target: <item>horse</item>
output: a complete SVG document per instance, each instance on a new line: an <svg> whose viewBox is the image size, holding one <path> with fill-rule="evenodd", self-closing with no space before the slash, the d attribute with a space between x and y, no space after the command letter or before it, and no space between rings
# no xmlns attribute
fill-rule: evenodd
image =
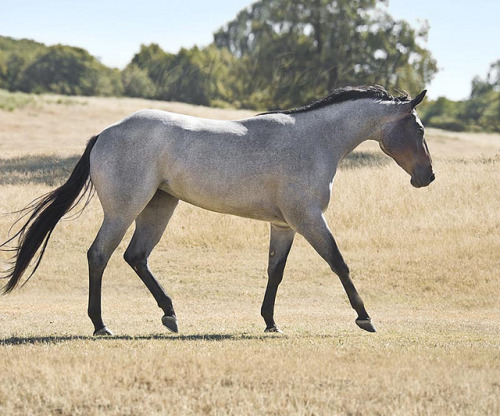
<svg viewBox="0 0 500 416"><path fill-rule="evenodd" d="M60 187L37 199L25 208L26 223L3 246L17 239L11 268L2 277L8 280L2 291L9 294L15 287L38 252L33 270L24 283L33 275L41 261L51 235L58 221L95 188L103 210L104 218L97 235L88 251L89 283L88 315L94 326L94 335L113 335L101 317L101 286L103 273L110 257L131 225L135 220L135 231L123 257L150 291L163 313L162 322L171 332L178 333L178 323L171 298L148 268L148 257L159 241L180 200L208 210L269 222L270 232L267 285L261 309L267 332L281 332L274 319L275 300L295 234L301 234L339 277L352 307L358 315L355 322L361 329L374 333L376 329L350 277L350 272L323 215L328 206L334 177L340 161L363 141L372 139L411 176L411 184L416 188L428 186L435 178L422 124L415 110L426 94L426 89L412 99L407 94L395 97L379 86L339 88L324 98L300 108L262 113L245 119L230 121L213 120L155 110L140 110L111 125L91 138L68 180Z"/></svg>

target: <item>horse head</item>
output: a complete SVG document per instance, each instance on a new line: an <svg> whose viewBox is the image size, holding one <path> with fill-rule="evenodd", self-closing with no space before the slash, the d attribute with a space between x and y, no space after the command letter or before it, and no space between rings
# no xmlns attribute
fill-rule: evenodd
<svg viewBox="0 0 500 416"><path fill-rule="evenodd" d="M395 160L397 164L403 168L411 177L411 184L418 188L428 186L435 178L432 166L432 161L426 141L424 137L424 127L417 114L415 109L418 104L421 103L427 91L424 90L412 100L398 104L398 110L394 117L383 125L379 142L381 149Z"/></svg>

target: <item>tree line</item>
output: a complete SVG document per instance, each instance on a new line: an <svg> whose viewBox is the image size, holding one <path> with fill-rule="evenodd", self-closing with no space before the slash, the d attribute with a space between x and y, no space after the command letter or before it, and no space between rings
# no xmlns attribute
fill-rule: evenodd
<svg viewBox="0 0 500 416"><path fill-rule="evenodd" d="M488 73L484 78L477 76L472 80L471 87L471 92L469 98L463 101L453 101L441 96L436 100L427 102L419 113L424 124L430 126L455 131L475 131L500 132L500 60L491 64Z"/></svg>
<svg viewBox="0 0 500 416"><path fill-rule="evenodd" d="M211 106L245 108L259 110L287 108L303 105L328 94L332 89L348 85L380 84L391 91L404 90L414 94L425 87L437 71L437 62L423 46L430 28L425 24L416 29L403 20L396 20L380 7L384 0L261 0L240 11L236 17L214 33L214 41L206 47L183 48L176 54L166 52L157 44L143 45L123 70L106 67L84 49L62 45L48 46L27 39L19 40L0 36L0 89L38 93L48 92L72 95L130 96ZM476 78L473 83L470 101L457 103L442 98L428 105L425 114L428 124L457 130L474 128L498 130L499 95L498 66L496 62L486 79Z"/></svg>

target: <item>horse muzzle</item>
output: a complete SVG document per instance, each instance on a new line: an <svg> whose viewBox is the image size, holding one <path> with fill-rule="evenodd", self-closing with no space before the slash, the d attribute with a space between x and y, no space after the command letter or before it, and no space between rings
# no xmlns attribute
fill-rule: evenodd
<svg viewBox="0 0 500 416"><path fill-rule="evenodd" d="M411 185L417 188L425 187L435 180L435 175L431 168L429 169L425 169L425 171L419 170L417 169L413 175L412 176L410 181Z"/></svg>

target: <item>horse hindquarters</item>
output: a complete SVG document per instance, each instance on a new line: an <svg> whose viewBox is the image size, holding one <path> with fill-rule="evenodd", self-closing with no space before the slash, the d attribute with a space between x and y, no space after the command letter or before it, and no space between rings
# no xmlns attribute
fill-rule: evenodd
<svg viewBox="0 0 500 416"><path fill-rule="evenodd" d="M141 213L155 195L158 185L157 174L151 164L144 163L141 159L140 148L135 152L128 146L120 146L120 142L111 135L102 133L92 152L90 159L90 175L104 213L104 219L96 238L88 251L89 277L89 295L88 314L94 325L95 330L94 334L100 335L111 334L104 324L101 311L101 295L102 275L111 255L119 244L128 228Z"/></svg>

